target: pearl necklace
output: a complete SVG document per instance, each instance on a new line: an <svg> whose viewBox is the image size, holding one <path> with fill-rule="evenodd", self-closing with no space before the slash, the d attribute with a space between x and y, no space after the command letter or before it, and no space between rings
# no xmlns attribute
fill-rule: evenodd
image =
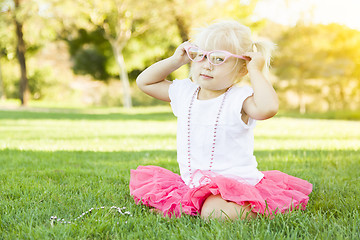
<svg viewBox="0 0 360 240"><path fill-rule="evenodd" d="M193 186L194 186L192 173L191 164L191 144L190 137L191 129L190 125L191 121L191 112L194 101L200 89L200 87L198 87L192 96L188 110L188 114L187 129L188 130L187 141L188 146L187 151L188 164L188 168L190 175L190 180L189 184ZM213 139L212 143L210 160L209 167L210 172L214 161L215 146L216 146L217 129L221 112L227 95L231 88L232 87L228 88L224 94L222 101L219 108L214 126L214 130Z"/></svg>
<svg viewBox="0 0 360 240"><path fill-rule="evenodd" d="M50 223L52 227L58 223L67 224L72 224L76 225L88 215L96 215L98 210L105 210L108 208L104 207L99 207L101 208L91 208L87 211L82 213L79 217L76 218L72 221L67 221L64 219L60 218L56 216L51 216L50 219ZM112 206L107 213L108 216L112 210L114 210L121 215L125 215L132 216L132 214L128 211L123 212L126 208L127 207L122 207L122 208L114 206ZM99 222L103 221L106 222L108 221L102 220L95 220L95 222ZM127 223L127 221L124 222ZM119 224L119 222L116 223Z"/></svg>

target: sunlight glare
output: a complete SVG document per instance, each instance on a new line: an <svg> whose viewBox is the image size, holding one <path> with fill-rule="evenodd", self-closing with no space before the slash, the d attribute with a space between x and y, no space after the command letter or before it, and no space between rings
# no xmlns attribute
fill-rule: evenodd
<svg viewBox="0 0 360 240"><path fill-rule="evenodd" d="M261 0L257 5L255 11L254 19L267 18L277 23L293 26L300 20L304 21L306 23L325 24L336 23L347 26L351 28L360 30L360 20L358 16L360 9L360 1L356 0L345 0L341 1L331 0Z"/></svg>

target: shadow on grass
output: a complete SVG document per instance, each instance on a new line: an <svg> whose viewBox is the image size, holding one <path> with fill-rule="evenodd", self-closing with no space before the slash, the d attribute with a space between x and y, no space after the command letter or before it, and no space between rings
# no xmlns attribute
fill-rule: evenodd
<svg viewBox="0 0 360 240"><path fill-rule="evenodd" d="M30 110L32 111L24 110L25 111L18 110L14 111L12 110L8 111L0 110L0 119L15 119L13 120L21 119L36 120L47 119L62 120L66 119L71 120L138 120L143 121L148 120L161 121L176 120L172 112L164 112L164 111L145 113L87 113L86 111L76 110L68 110L58 111L54 110L44 111L38 111Z"/></svg>

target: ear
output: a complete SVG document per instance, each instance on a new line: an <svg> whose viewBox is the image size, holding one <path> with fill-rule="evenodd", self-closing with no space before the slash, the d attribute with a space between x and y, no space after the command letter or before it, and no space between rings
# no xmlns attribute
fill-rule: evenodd
<svg viewBox="0 0 360 240"><path fill-rule="evenodd" d="M241 78L245 76L248 72L247 67L245 62L244 65L242 65L239 71L239 75Z"/></svg>

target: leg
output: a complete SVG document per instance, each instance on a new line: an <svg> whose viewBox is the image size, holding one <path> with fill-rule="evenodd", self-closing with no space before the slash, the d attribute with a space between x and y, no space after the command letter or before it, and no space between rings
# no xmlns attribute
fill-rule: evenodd
<svg viewBox="0 0 360 240"><path fill-rule="evenodd" d="M258 215L251 211L251 205L246 205L242 206L232 202L222 199L220 195L210 195L205 201L202 207L201 212L201 217L205 219L223 219L223 220L227 219L234 220L239 218L244 219L250 219L254 218Z"/></svg>
<svg viewBox="0 0 360 240"><path fill-rule="evenodd" d="M152 213L158 214L162 214L164 213L160 210L155 208L151 208L148 210Z"/></svg>

